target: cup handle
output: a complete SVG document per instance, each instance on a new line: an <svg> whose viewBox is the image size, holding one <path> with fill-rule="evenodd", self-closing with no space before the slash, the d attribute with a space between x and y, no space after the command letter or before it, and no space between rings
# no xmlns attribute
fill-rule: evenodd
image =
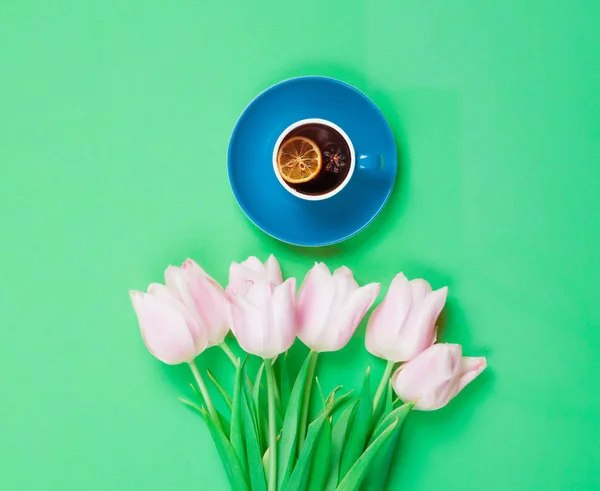
<svg viewBox="0 0 600 491"><path fill-rule="evenodd" d="M382 170L384 164L382 155L370 155L360 154L357 160L359 169L362 169L370 171L378 171Z"/></svg>

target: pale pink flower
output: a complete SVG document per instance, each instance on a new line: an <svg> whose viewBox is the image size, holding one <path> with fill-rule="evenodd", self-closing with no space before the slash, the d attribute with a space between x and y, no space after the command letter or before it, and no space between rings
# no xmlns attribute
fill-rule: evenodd
<svg viewBox="0 0 600 491"><path fill-rule="evenodd" d="M276 286L264 278L261 280L253 281L243 287L243 294L230 285L227 289L231 307L232 330L240 346L247 352L266 359L273 358L289 349L292 345L296 336L295 297L296 279L291 278Z"/></svg>
<svg viewBox="0 0 600 491"><path fill-rule="evenodd" d="M405 402L415 402L415 409L427 411L439 409L448 404L464 387L478 376L486 368L487 364L485 357L462 357L462 346L455 344L435 344L410 361L399 368L392 377L392 386L399 398Z"/></svg>
<svg viewBox="0 0 600 491"><path fill-rule="evenodd" d="M300 289L297 304L297 311L299 327L298 336L305 345L317 352L335 351L344 347L351 338L360 322L377 297L379 290L379 283L373 283L360 287L354 279L351 271L346 267L339 268L332 274L326 265L318 262L308 273Z"/></svg>
<svg viewBox="0 0 600 491"><path fill-rule="evenodd" d="M208 338L206 332L179 299L175 298L172 294L164 285L152 284L148 288L148 293L136 291L130 291L133 307L138 317L142 336L148 350L157 358L167 364L173 365L191 361L208 346Z"/></svg>
<svg viewBox="0 0 600 491"><path fill-rule="evenodd" d="M172 294L184 304L202 329L206 332L209 346L219 345L223 342L229 330L230 323L228 302L224 289L193 260L187 259L180 268L170 265L165 272L166 286Z"/></svg>
<svg viewBox="0 0 600 491"><path fill-rule="evenodd" d="M400 272L393 280L386 296L382 303L373 311L368 324L365 341L367 350L374 355L389 361L400 362L409 361L435 343L437 334L436 322L446 300L448 288L446 287L433 291L429 283L422 279L414 279L410 281Z"/></svg>

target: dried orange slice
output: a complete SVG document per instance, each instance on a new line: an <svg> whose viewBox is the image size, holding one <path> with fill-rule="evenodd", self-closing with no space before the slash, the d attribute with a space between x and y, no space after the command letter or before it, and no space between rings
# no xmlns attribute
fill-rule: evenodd
<svg viewBox="0 0 600 491"><path fill-rule="evenodd" d="M284 141L280 147L277 157L277 162L279 171L283 179L287 182L293 184L305 183L317 176L321 169L322 165L322 157L320 149L314 141L302 136L297 136Z"/></svg>

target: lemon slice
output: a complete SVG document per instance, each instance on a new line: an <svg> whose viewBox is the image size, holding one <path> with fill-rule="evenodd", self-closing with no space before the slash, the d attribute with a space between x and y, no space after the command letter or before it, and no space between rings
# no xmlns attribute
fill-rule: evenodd
<svg viewBox="0 0 600 491"><path fill-rule="evenodd" d="M278 152L277 161L279 171L283 179L290 184L298 184L308 182L318 175L322 166L322 157L320 149L314 141L305 137L297 136L289 139L283 142Z"/></svg>

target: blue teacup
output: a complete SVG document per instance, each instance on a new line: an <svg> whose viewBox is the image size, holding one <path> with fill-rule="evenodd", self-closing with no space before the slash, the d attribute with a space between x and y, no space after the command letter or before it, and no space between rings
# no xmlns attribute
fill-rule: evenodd
<svg viewBox="0 0 600 491"><path fill-rule="evenodd" d="M296 122L287 127L278 138L274 146L272 159L273 163L273 169L280 184L289 192L297 198L309 201L322 201L333 197L342 191L351 180L357 167L361 171L378 171L382 169L383 165L383 159L381 155L374 155L360 154L356 156L355 148L350 138L342 128L333 122L319 118L308 118ZM349 150L349 161L347 164L349 168L344 180L333 189L316 194L309 194L301 192L296 189L287 182L280 173L277 158L278 153L281 146L291 132L302 126L314 124L321 125L332 129L344 139Z"/></svg>

